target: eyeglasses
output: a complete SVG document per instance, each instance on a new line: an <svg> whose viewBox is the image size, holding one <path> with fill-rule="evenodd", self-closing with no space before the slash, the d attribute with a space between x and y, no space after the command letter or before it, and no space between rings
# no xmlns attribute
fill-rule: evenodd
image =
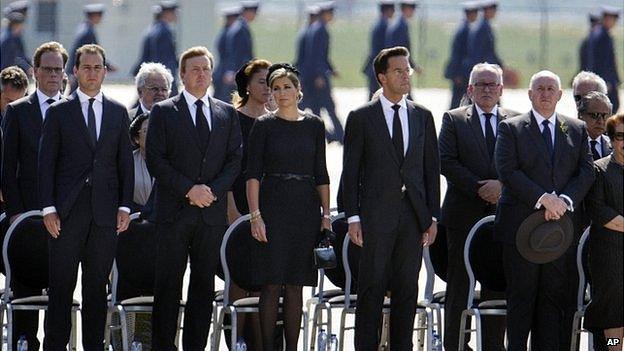
<svg viewBox="0 0 624 351"><path fill-rule="evenodd" d="M610 113L606 113L590 112L582 112L581 114L589 117L593 119L594 120L602 120L604 121L609 117Z"/></svg>
<svg viewBox="0 0 624 351"><path fill-rule="evenodd" d="M156 94L160 92L163 93L169 93L169 88L159 87L154 86L152 87L145 87L146 90L148 90L154 94Z"/></svg>
<svg viewBox="0 0 624 351"><path fill-rule="evenodd" d="M407 69L394 69L391 71L389 72L391 73L398 77L408 76L412 76L414 71L411 67Z"/></svg>
<svg viewBox="0 0 624 351"><path fill-rule="evenodd" d="M617 132L615 133L614 134L613 139L617 140L618 141L624 141L624 132Z"/></svg>
<svg viewBox="0 0 624 351"><path fill-rule="evenodd" d="M501 85L498 83L492 83L480 82L476 82L478 83L474 83L473 86L484 90L485 88L494 89Z"/></svg>
<svg viewBox="0 0 624 351"><path fill-rule="evenodd" d="M62 74L63 72L63 68L61 67L54 67L44 66L40 66L39 69L42 69L46 74L50 74L54 73L58 75Z"/></svg>

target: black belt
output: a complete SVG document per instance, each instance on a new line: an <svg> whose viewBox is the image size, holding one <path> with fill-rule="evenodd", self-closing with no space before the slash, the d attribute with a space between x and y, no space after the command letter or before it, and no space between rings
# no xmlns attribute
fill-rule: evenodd
<svg viewBox="0 0 624 351"><path fill-rule="evenodd" d="M264 175L267 177L273 177L278 178L284 180L295 180L299 181L308 180L314 180L314 176L305 174L282 173L281 173L268 173Z"/></svg>

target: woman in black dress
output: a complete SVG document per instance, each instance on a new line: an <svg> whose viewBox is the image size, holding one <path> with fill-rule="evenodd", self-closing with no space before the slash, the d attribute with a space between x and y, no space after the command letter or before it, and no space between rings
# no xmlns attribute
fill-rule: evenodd
<svg viewBox="0 0 624 351"><path fill-rule="evenodd" d="M274 350L274 332L277 319L279 297L283 288L284 294L283 309L286 344L286 351L296 351L301 320L302 300L302 286L316 286L317 274L313 259L313 252L320 229L330 229L329 202L329 181L325 157L325 129L321 118L297 109L302 95L297 71L287 63L270 66L267 80L278 109L256 120L249 137L247 172L247 195L251 216L251 233L261 246L254 258L256 270L254 277L256 283L262 286L259 309L264 350Z"/></svg>
<svg viewBox="0 0 624 351"><path fill-rule="evenodd" d="M620 338L620 343L616 346L609 346L609 350L622 350L624 327L623 284L624 274L623 270L624 232L623 190L624 168L624 112L609 118L607 122L607 133L611 140L614 153L595 162L596 180L587 199L588 208L592 220L591 233L589 237L590 260L589 264L592 278L592 299L586 311L585 318L585 327L594 332L603 331L606 338ZM595 350L607 349L603 347Z"/></svg>

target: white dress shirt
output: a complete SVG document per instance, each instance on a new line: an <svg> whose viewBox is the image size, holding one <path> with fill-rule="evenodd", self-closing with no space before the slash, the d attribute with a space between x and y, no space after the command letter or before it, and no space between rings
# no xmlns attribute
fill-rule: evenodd
<svg viewBox="0 0 624 351"><path fill-rule="evenodd" d="M203 100L202 110L207 121L209 127L212 131L211 118L210 105L207 93L200 99L198 99L194 96L187 92L188 91L183 90L182 92L187 103L189 111L190 112L193 124L196 125L196 117L197 107L195 104L197 100Z"/></svg>
<svg viewBox="0 0 624 351"><path fill-rule="evenodd" d="M96 128L96 137L99 138L102 120L103 104L103 95L101 91L95 96L94 95L95 100L93 103L93 109L95 114ZM77 96L78 96L85 123L85 126L88 126L88 116L89 100L91 97L85 94L78 88L76 91ZM42 209L42 215L44 216L48 214L57 212L55 206L50 206ZM118 209L127 213L131 212L130 208L122 206L118 208Z"/></svg>
<svg viewBox="0 0 624 351"><path fill-rule="evenodd" d="M409 139L409 129L408 114L405 96L397 104L400 106L399 111L399 116L401 124L403 138L404 154L405 155L407 151ZM394 109L392 108L395 104L390 101L382 94L380 94L379 99L380 100L386 123L391 139L393 136L393 129L394 113Z"/></svg>
<svg viewBox="0 0 624 351"><path fill-rule="evenodd" d="M493 115L490 119L490 125L491 125L494 136L495 138L497 134L497 127L498 105L495 105L490 113ZM480 124L484 137L487 138L485 125L486 121L485 112L476 104L475 103L475 108L476 110L480 120Z"/></svg>
<svg viewBox="0 0 624 351"><path fill-rule="evenodd" d="M47 104L47 100L51 98L55 100L55 102L60 100L62 96L59 92L54 96L52 97L48 96L38 89L36 89L37 99L38 97L39 102L39 106L42 116L43 119L45 119L46 113L51 104Z"/></svg>
<svg viewBox="0 0 624 351"><path fill-rule="evenodd" d="M553 148L554 151L555 143L555 136L556 116L556 112L554 113L547 119L536 111L533 109L531 109L539 128L541 134L544 130L543 121L547 120L549 129L550 129ZM568 196L564 194L559 194L558 197L562 198L567 204L568 211L573 212L574 210L574 205L572 199ZM535 209L540 209L542 206L541 202L544 196L545 196L549 193L543 193L538 200L535 206ZM557 195L553 190L552 194Z"/></svg>
<svg viewBox="0 0 624 351"><path fill-rule="evenodd" d="M591 141L596 141L596 145L595 149L598 153L600 157L604 157L603 153L602 144L603 139L600 135L599 137L595 139L590 139L592 138L588 136L588 143L590 151L591 153L592 149Z"/></svg>

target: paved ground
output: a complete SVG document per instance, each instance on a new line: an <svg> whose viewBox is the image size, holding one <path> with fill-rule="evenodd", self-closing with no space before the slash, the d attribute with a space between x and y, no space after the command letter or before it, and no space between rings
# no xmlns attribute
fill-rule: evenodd
<svg viewBox="0 0 624 351"><path fill-rule="evenodd" d="M415 101L430 109L434 115L436 126L439 130L443 112L448 109L451 94L446 90L436 89L415 90L413 95ZM344 124L348 112L366 101L367 92L363 89L336 89L334 93L339 116ZM342 147L339 143L328 144L327 155L327 162L332 183L331 188L333 198L335 193L341 169ZM530 110L530 104L526 90L505 90L502 100L502 105L515 111L524 112ZM123 103L128 105L137 99L133 87L125 85L111 85L104 88L105 93ZM566 90L559 105L559 112L568 116L575 116L574 101L570 90ZM420 292L421 298L426 278L424 270L423 269L420 276ZM445 286L443 281L436 279L434 291L444 290ZM352 332L346 334L347 350L352 350ZM77 286L75 297L80 300L81 286ZM334 313L334 321L336 327L340 317L339 313ZM442 195L446 188L446 183L442 177ZM188 273L185 280L185 289L188 285ZM218 282L217 290L222 287L222 282ZM43 334L41 330L39 339L43 340ZM309 296L310 291L306 289L306 295ZM225 349L223 342L220 349ZM327 118L325 123L330 124ZM619 93L623 97L624 93ZM43 317L40 322L43 323Z"/></svg>

